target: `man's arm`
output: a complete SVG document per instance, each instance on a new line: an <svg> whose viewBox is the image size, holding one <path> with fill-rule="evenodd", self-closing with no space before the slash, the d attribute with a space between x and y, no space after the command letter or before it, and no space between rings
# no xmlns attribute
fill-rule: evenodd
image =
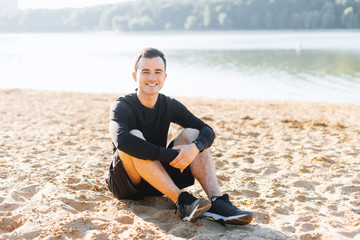
<svg viewBox="0 0 360 240"><path fill-rule="evenodd" d="M111 138L116 148L132 156L140 159L149 160L156 160L166 162L170 162L175 159L178 154L176 150L164 148L153 144L146 141L131 134L127 131L117 131L121 128L119 123L111 120L110 125L110 132Z"/></svg>
<svg viewBox="0 0 360 240"><path fill-rule="evenodd" d="M112 141L117 149L137 158L147 160L156 160L170 163L178 155L178 151L158 146L130 134L128 124L128 114L129 108L116 102L111 106L110 117L110 122L109 129Z"/></svg>
<svg viewBox="0 0 360 240"><path fill-rule="evenodd" d="M212 144L215 138L215 134L212 128L208 125L198 118L187 109L184 105L177 101L178 100L173 99L174 103L174 109L173 122L176 123L185 128L193 128L197 129L201 132L200 133L196 140L201 142L205 149L211 147Z"/></svg>
<svg viewBox="0 0 360 240"><path fill-rule="evenodd" d="M198 118L194 115L183 105L179 101L174 100L174 112L173 121L178 124L185 128L193 128L199 130L199 134L195 141L198 141L202 147L199 149L197 145L193 142L186 145L183 145L172 147L179 152L178 156L170 163L170 165L183 171L186 167L190 165L197 156L201 149L201 153L205 149L209 148L212 144L215 138L215 134L211 127Z"/></svg>

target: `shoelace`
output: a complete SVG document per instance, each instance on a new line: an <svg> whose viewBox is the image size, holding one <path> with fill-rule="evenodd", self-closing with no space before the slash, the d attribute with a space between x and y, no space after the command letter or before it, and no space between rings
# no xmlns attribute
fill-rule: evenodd
<svg viewBox="0 0 360 240"><path fill-rule="evenodd" d="M215 201L218 199L220 199L224 201L229 207L233 209L237 209L231 202L228 197L229 196L222 195L224 196L217 197L217 199Z"/></svg>

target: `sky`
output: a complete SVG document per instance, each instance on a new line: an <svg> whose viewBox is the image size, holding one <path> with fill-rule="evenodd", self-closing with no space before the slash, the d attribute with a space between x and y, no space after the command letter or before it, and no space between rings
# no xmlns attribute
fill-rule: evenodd
<svg viewBox="0 0 360 240"><path fill-rule="evenodd" d="M72 7L73 8L78 8L87 7L104 4L109 4L122 2L126 1L130 1L128 0L18 0L19 8L21 9L38 8L55 9Z"/></svg>

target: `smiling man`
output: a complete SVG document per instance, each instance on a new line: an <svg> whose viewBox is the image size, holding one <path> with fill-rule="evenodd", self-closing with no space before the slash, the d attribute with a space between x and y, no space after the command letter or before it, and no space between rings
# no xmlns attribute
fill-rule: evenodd
<svg viewBox="0 0 360 240"><path fill-rule="evenodd" d="M162 88L167 77L166 68L166 60L162 52L153 48L147 48L140 53L135 62L133 77L138 86L136 92L119 98L112 104L110 114L110 133L114 148L114 153L109 172L108 185L111 192L119 199L142 199L147 196L158 196L165 195L175 203L184 221L192 221L200 217L232 224L249 224L253 217L252 212L240 210L232 205L227 194L222 195L218 185L213 162L209 149L214 141L215 135L211 127L195 116L182 104L176 100L159 93ZM195 197L182 189L194 184L194 179L198 180L210 200ZM185 129L166 147L169 127L171 122L178 124Z"/></svg>

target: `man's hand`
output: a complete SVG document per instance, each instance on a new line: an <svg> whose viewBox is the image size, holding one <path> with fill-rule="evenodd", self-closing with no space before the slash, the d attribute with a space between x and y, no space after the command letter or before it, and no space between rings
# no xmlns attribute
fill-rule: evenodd
<svg viewBox="0 0 360 240"><path fill-rule="evenodd" d="M192 161L196 158L199 152L199 151L195 144L193 142L192 144L186 145L173 146L175 147L171 148L180 152L179 153L175 159L171 162L170 161L170 166L180 169L181 172L183 172L186 167L190 165Z"/></svg>

